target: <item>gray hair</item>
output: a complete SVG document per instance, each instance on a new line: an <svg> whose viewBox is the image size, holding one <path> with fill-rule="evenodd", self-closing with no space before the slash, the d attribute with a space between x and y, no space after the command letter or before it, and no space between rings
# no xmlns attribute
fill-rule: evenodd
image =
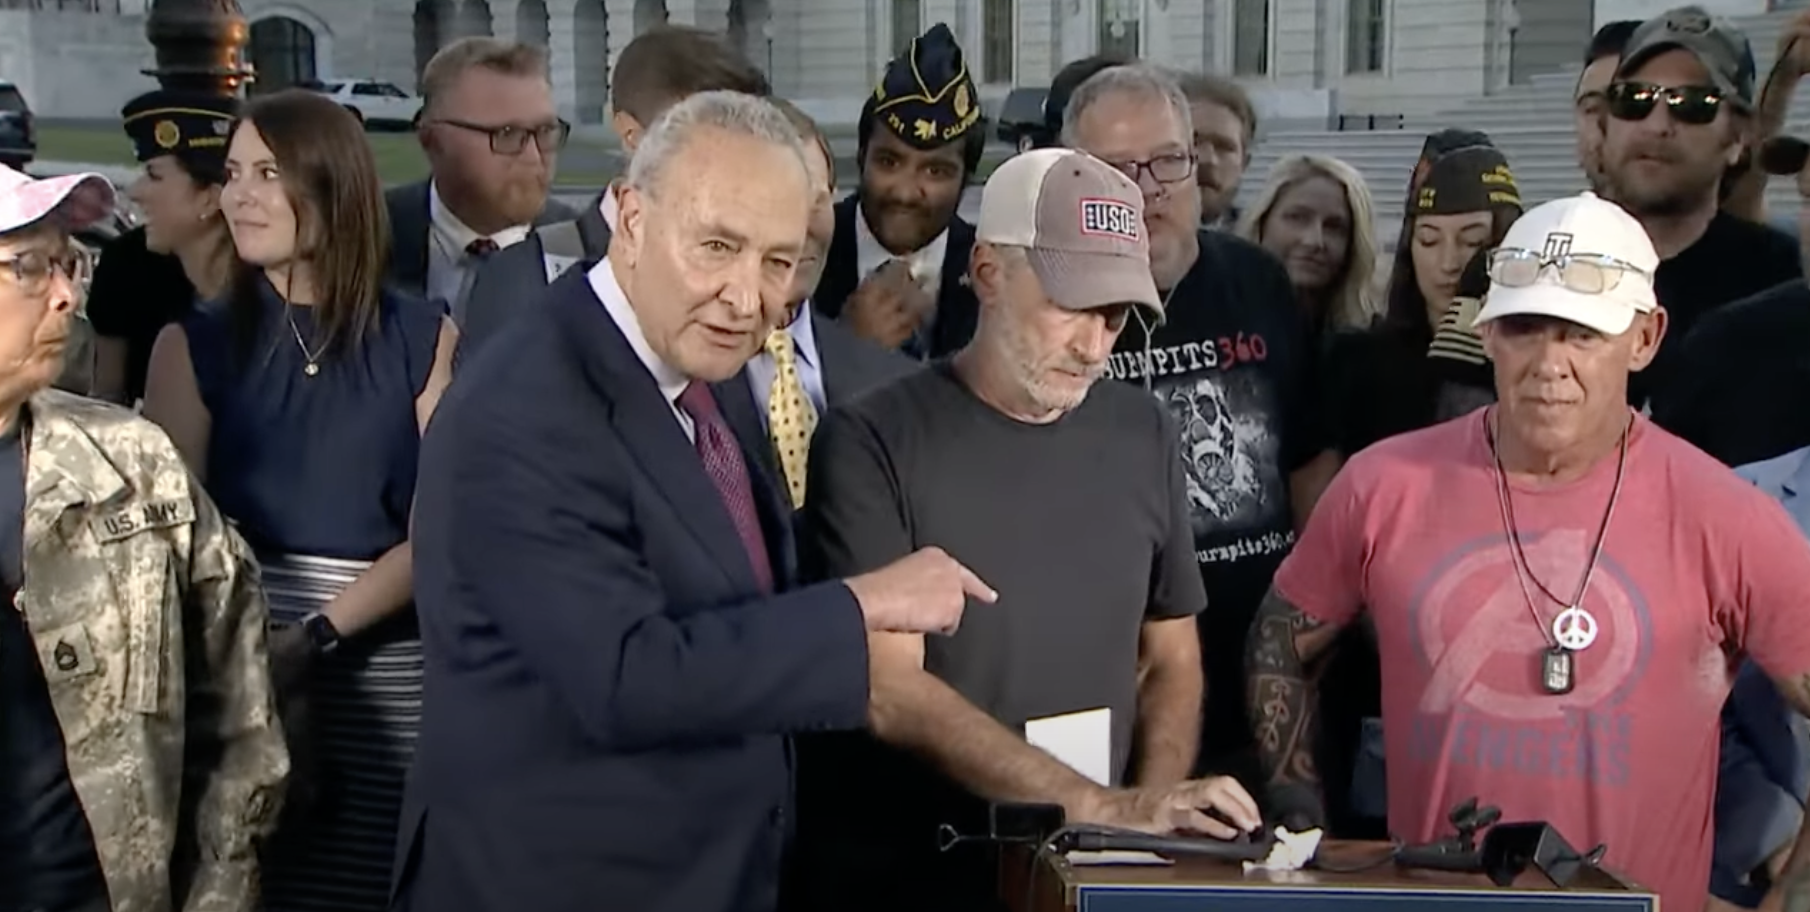
<svg viewBox="0 0 1810 912"><path fill-rule="evenodd" d="M628 167L627 185L648 196L657 196L661 177L671 160L683 150L700 130L715 129L762 140L789 150L808 179L804 142L797 129L778 108L761 98L737 92L718 90L694 94L672 106L659 117L640 141Z"/></svg>
<svg viewBox="0 0 1810 912"><path fill-rule="evenodd" d="M1071 96L1063 113L1060 144L1070 148L1080 148L1076 133L1077 125L1085 112L1108 96L1125 95L1151 100L1163 100L1168 102L1182 127L1184 144L1192 144L1193 128L1189 103L1177 78L1165 70L1143 62L1104 68L1078 86Z"/></svg>

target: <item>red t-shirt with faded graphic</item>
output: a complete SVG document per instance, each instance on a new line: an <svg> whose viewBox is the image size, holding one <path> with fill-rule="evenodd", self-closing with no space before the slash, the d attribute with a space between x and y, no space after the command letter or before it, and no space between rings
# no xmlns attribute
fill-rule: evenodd
<svg viewBox="0 0 1810 912"><path fill-rule="evenodd" d="M1560 607L1529 580L1538 626L1514 571L1481 411L1381 443L1354 457L1329 488L1273 583L1281 597L1316 619L1342 625L1366 609L1375 620L1381 657L1390 826L1396 837L1415 842L1450 836L1449 808L1472 796L1502 809L1504 821L1546 820L1579 852L1606 843L1606 865L1658 892L1666 909L1702 909L1707 896L1721 709L1743 651L1776 678L1810 673L1810 545L1779 505L1708 456L1638 416L1630 434L1625 477L1601 559L1581 605L1596 619L1596 640L1575 655L1574 690L1555 696L1541 687L1541 657ZM1569 599L1581 583L1614 482L1617 459L1612 452L1580 480L1553 488L1513 487L1513 512L1528 566L1554 595Z"/></svg>

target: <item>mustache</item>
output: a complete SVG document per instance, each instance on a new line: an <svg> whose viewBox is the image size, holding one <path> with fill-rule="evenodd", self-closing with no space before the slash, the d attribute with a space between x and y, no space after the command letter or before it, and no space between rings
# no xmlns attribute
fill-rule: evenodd
<svg viewBox="0 0 1810 912"><path fill-rule="evenodd" d="M1645 158L1668 163L1675 163L1681 158L1674 149L1667 145L1655 143L1642 143L1631 146L1626 154L1628 159Z"/></svg>
<svg viewBox="0 0 1810 912"><path fill-rule="evenodd" d="M926 219L935 218L938 214L938 208L927 204L897 200L876 200L875 205L881 214L898 214L911 215Z"/></svg>

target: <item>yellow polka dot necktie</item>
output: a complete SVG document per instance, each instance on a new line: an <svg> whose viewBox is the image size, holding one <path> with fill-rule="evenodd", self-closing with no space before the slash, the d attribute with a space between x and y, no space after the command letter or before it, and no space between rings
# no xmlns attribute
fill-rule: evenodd
<svg viewBox="0 0 1810 912"><path fill-rule="evenodd" d="M794 509L801 508L805 499L808 446L818 418L814 405L806 394L798 371L794 342L785 328L771 331L764 346L775 363L776 371L768 402L769 434L775 448Z"/></svg>

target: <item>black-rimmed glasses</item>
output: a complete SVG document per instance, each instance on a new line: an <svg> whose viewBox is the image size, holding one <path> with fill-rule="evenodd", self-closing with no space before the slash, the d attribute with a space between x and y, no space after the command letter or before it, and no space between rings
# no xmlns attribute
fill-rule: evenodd
<svg viewBox="0 0 1810 912"><path fill-rule="evenodd" d="M531 138L542 155L562 150L569 138L572 125L561 118L550 124L532 127L513 125L489 126L451 119L439 118L428 122L442 124L486 135L492 152L501 155L518 155L524 150Z"/></svg>
<svg viewBox="0 0 1810 912"><path fill-rule="evenodd" d="M1115 161L1108 163L1128 176L1135 183L1141 184L1141 176L1147 172L1158 184L1171 184L1186 180L1193 175L1197 157L1192 152L1170 154L1139 161Z"/></svg>
<svg viewBox="0 0 1810 912"><path fill-rule="evenodd" d="M1567 254L1549 257L1534 251L1512 248L1503 248L1491 253L1489 263L1489 278L1497 285L1514 288L1531 286L1537 282L1541 274L1549 269L1553 271L1562 287L1581 294L1601 294L1612 290L1629 274L1652 280L1650 273L1630 263L1611 257L1595 254Z"/></svg>
<svg viewBox="0 0 1810 912"><path fill-rule="evenodd" d="M9 257L0 257L0 276L10 272L12 280L23 294L32 295L45 293L54 272L62 272L79 290L85 289L92 273L92 258L88 251L78 244L71 243L61 252L42 250L28 250Z"/></svg>

